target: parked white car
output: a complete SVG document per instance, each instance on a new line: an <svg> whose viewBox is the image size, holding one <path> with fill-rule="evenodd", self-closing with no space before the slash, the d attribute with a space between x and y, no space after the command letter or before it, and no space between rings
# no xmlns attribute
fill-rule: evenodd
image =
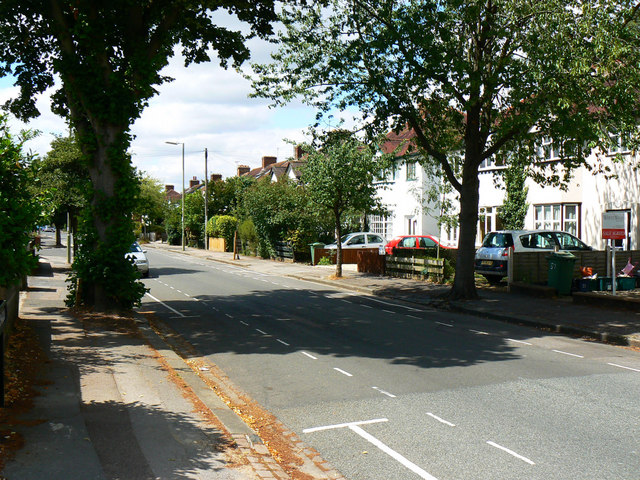
<svg viewBox="0 0 640 480"><path fill-rule="evenodd" d="M592 250L592 248L573 235L562 231L551 231L539 230L533 231L515 230L489 232L485 237L482 245L475 254L475 271L483 275L491 283L498 283L507 275L508 253L510 247L515 252L534 252L559 250L576 251Z"/></svg>
<svg viewBox="0 0 640 480"><path fill-rule="evenodd" d="M341 236L341 244L343 249L372 248L384 247L386 243L385 239L381 236L371 232L355 232ZM325 245L325 249L337 249L337 243Z"/></svg>
<svg viewBox="0 0 640 480"><path fill-rule="evenodd" d="M149 262L146 256L146 250L143 250L137 242L134 242L130 248L130 252L126 253L125 257L133 260L134 264L144 277L148 277L149 273Z"/></svg>

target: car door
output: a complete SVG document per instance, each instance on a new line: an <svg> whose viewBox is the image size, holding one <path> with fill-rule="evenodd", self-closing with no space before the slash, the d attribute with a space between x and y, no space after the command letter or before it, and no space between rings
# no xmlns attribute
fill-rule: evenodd
<svg viewBox="0 0 640 480"><path fill-rule="evenodd" d="M354 236L345 243L347 244L343 247L346 248L365 248L366 246L366 241L365 236L364 234L360 234Z"/></svg>

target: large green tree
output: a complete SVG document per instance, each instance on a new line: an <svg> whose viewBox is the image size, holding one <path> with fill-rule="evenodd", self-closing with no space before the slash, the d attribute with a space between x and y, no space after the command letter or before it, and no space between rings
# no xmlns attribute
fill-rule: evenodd
<svg viewBox="0 0 640 480"><path fill-rule="evenodd" d="M309 153L302 169L302 181L312 203L330 212L334 221L337 248L336 263L336 277L342 277L342 248L341 241L344 216L349 212L365 214L381 209L375 184L376 177L385 167L385 158L374 148L364 145L348 131L336 130L320 136L318 148L307 148Z"/></svg>
<svg viewBox="0 0 640 480"><path fill-rule="evenodd" d="M560 146L565 167L581 165L592 147L608 142L608 128L615 123L620 131L630 131L635 126L639 56L635 1L627 0L397 0L328 0L283 8L280 46L271 64L255 66L255 93L281 104L300 97L324 112L352 107L360 111L366 126L371 130L408 129L413 132L412 147L420 152L425 162L436 162L460 198L460 232L456 274L451 294L455 298L475 298L474 257L479 195L479 164L514 144L532 143L536 136L549 136Z"/></svg>
<svg viewBox="0 0 640 480"><path fill-rule="evenodd" d="M35 95L61 81L52 98L54 111L68 119L77 134L78 142L92 182L88 213L83 222L80 242L81 250L74 263L75 300L102 310L115 307L130 307L138 302L144 291L131 264L123 259L133 239L131 213L135 205L138 187L127 152L130 142L130 127L156 92L155 87L169 79L160 73L179 44L187 64L209 61L214 52L225 67L230 59L237 66L250 56L245 43L247 35L268 35L271 31L270 23L274 18L273 0L199 0L81 0L67 1L3 0L0 4L0 76L11 74L20 88L19 95L8 103L10 110L24 120L38 115ZM244 33L216 24L216 12L229 13L245 24Z"/></svg>

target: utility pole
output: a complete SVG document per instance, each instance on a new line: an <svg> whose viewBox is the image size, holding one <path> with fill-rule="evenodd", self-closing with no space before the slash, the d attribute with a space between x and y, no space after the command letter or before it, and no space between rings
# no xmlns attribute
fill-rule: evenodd
<svg viewBox="0 0 640 480"><path fill-rule="evenodd" d="M204 180L205 184L204 193L204 207L205 211L204 218L204 230L205 250L208 250L208 236L207 232L208 214L208 164L207 166L208 158L208 153L207 148L204 149L205 167L205 175Z"/></svg>

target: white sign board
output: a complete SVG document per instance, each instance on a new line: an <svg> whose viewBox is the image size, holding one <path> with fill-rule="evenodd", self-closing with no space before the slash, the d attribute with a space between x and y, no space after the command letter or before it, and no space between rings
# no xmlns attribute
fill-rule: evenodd
<svg viewBox="0 0 640 480"><path fill-rule="evenodd" d="M626 239L625 216L625 212L616 211L602 212L602 239Z"/></svg>

